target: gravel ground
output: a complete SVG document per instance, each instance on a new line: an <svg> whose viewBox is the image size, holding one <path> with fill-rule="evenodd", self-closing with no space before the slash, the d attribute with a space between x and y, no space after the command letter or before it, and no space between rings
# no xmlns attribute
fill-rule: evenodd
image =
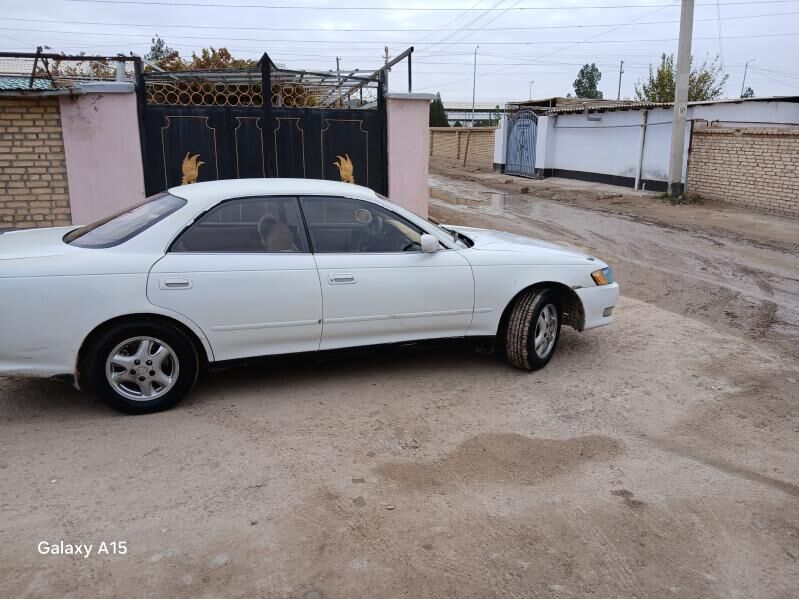
<svg viewBox="0 0 799 599"><path fill-rule="evenodd" d="M484 184L435 175L433 217L523 232L589 249L616 266L624 294L613 326L581 334L565 328L557 354L545 370L526 374L461 345L346 354L322 361L276 360L213 374L177 410L149 416L124 417L89 397L54 382L0 379L0 594L4 597L468 597L513 596L562 597L794 597L799 584L799 468L795 327L799 265L787 249L702 232L700 223L690 230L544 198L505 196L493 206ZM90 557L38 554L40 541L94 544ZM102 542L127 541L126 555L97 555Z"/></svg>

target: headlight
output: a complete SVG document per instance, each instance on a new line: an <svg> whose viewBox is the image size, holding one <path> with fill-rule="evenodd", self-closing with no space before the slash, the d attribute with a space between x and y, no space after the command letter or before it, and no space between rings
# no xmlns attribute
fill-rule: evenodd
<svg viewBox="0 0 799 599"><path fill-rule="evenodd" d="M613 270L611 267L607 267L600 270L595 271L591 273L591 277L597 285L607 285L613 283L615 279Z"/></svg>

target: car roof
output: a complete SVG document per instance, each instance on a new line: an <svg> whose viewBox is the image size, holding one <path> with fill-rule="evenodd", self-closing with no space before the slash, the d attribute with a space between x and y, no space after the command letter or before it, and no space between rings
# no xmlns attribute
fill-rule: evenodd
<svg viewBox="0 0 799 599"><path fill-rule="evenodd" d="M201 182L169 188L169 193L191 202L205 203L231 198L264 195L324 195L343 196L371 200L376 198L375 192L363 186L334 181L311 179L287 178L255 178L251 179L236 179Z"/></svg>

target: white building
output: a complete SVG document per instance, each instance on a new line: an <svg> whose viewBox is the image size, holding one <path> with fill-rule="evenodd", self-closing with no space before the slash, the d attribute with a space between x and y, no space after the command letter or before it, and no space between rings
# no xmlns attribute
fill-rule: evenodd
<svg viewBox="0 0 799 599"><path fill-rule="evenodd" d="M471 101L452 101L448 102L443 102L445 112L447 116L449 126L453 126L458 122L464 127L470 127L472 122L472 105ZM504 111L504 103L494 102L476 102L474 106L474 119L477 123L488 121L496 122Z"/></svg>
<svg viewBox="0 0 799 599"><path fill-rule="evenodd" d="M659 191L667 188L673 109L670 103L624 102L554 98L508 105L495 139L494 168L513 174L543 177L556 176ZM701 124L729 127L799 127L799 97L771 97L688 103L683 178L685 183L692 128ZM515 133L513 129L521 124L525 135Z"/></svg>

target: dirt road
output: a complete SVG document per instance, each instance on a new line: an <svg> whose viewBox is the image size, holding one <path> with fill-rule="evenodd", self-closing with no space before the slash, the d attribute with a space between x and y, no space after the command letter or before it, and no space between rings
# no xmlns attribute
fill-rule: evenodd
<svg viewBox="0 0 799 599"><path fill-rule="evenodd" d="M526 232L590 249L616 266L625 292L613 326L581 334L565 329L558 352L546 369L532 374L513 370L500 360L457 347L346 355L322 362L279 362L222 372L203 380L187 402L171 412L143 417L121 417L90 398L53 382L0 379L0 592L3 597L495 597L794 597L799 586L799 417L797 406L799 368L790 344L795 335L797 265L781 250L655 225L555 201L505 197L501 211L472 183L457 190L468 206L433 200L434 217ZM94 544L92 556L41 555L40 541ZM97 555L99 542L127 541L126 555ZM456 184L437 177L435 187L451 192Z"/></svg>
<svg viewBox="0 0 799 599"><path fill-rule="evenodd" d="M768 344L799 358L799 221L700 206L669 206L650 197L641 203L655 206L647 212L630 210L636 197L622 197L617 188L610 188L619 196L600 200L574 192L570 202L542 198L535 186L526 194L509 192L502 183L507 177L483 175L484 182L463 180L447 169L431 177L431 216L441 222L505 230L561 243L596 254L615 267L625 295L710 324L719 330ZM762 235L744 222L736 223L735 218L774 223L769 235ZM707 225L714 218L725 218L724 227ZM550 186L546 195L566 196L568 191L553 193Z"/></svg>

